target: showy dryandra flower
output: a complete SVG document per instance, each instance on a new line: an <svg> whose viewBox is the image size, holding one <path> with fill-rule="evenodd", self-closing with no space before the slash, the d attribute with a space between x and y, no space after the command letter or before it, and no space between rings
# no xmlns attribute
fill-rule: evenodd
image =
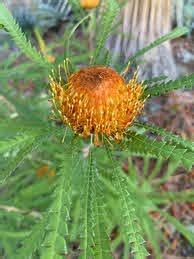
<svg viewBox="0 0 194 259"><path fill-rule="evenodd" d="M99 145L99 137L104 135L118 140L122 139L123 134L128 126L131 125L135 118L143 108L144 102L141 97L142 97L143 90L142 83L137 83L137 74L126 84L124 80L120 75L111 68L100 66L90 67L84 68L72 74L67 80L67 84L64 85L53 78L51 78L51 87L53 95L53 101L55 106L59 112L62 120L64 124L68 124L75 132L85 137L87 137L93 134L94 136L94 143Z"/></svg>

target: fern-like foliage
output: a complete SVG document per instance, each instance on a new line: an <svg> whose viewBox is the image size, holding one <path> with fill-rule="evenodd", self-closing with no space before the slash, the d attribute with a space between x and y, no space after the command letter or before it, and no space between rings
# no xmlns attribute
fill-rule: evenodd
<svg viewBox="0 0 194 259"><path fill-rule="evenodd" d="M110 160L111 164L113 164L112 180L116 190L118 191L120 203L121 204L123 229L124 235L126 236L126 240L127 240L131 247L131 252L135 254L135 258L140 259L144 258L148 255L149 255L144 245L145 242L142 235L142 230L140 226L140 219L139 219L135 209L135 205L132 194L129 190L127 181L126 181L125 177L121 175L119 170L117 170L118 167L116 163L114 162L112 153L108 145L106 145L107 154Z"/></svg>
<svg viewBox="0 0 194 259"><path fill-rule="evenodd" d="M145 124L145 123L136 122L135 125L136 126L139 128L144 129L147 131L149 131L163 137L165 139L163 140L169 141L176 144L177 145L179 145L183 147L191 150L194 151L194 142L189 141L182 138L177 135L174 134L165 130L154 125Z"/></svg>
<svg viewBox="0 0 194 259"><path fill-rule="evenodd" d="M51 206L46 214L46 219L47 217L45 228L45 237L41 245L40 258L45 259L50 259L59 257L67 255L67 246L66 237L68 234L68 229L67 224L70 218L69 215L70 214L71 198L72 193L71 188L71 179L72 175L69 169L71 165L70 160L67 155L62 164L56 184L55 190L52 196L53 202Z"/></svg>
<svg viewBox="0 0 194 259"><path fill-rule="evenodd" d="M21 146L16 154L13 158L9 158L9 162L6 166L6 167L1 168L1 172L0 183L3 183L15 170L19 165L25 158L28 154L32 152L40 143L39 140L41 139L36 139L29 137L31 138L26 139L25 144Z"/></svg>
<svg viewBox="0 0 194 259"><path fill-rule="evenodd" d="M126 149L127 146L127 149L144 154L150 154L156 157L161 157L164 159L171 159L176 161L180 161L180 165L183 165L187 170L191 169L194 163L194 161L193 152L189 149L181 147L175 144L169 144L168 142L164 141L158 141L155 139L151 139L145 136L132 132L129 135L129 139L124 145Z"/></svg>
<svg viewBox="0 0 194 259"><path fill-rule="evenodd" d="M8 150L13 150L16 146L16 148L20 146L21 146L31 138L34 138L30 135L21 134L23 135L19 135L12 139L8 139L6 140L0 141L0 152L1 154L10 151Z"/></svg>
<svg viewBox="0 0 194 259"><path fill-rule="evenodd" d="M7 139L6 142L2 140L1 145L0 152L5 158L9 160L8 164L4 165L3 163L0 167L1 168L0 181L2 183L12 174L24 159L36 149L46 140L51 136L54 131L52 132L51 133L49 128L47 132L45 127L41 131L41 129L37 127L38 128L34 127L34 131L33 132L32 128L25 129L25 134L21 134L13 138Z"/></svg>
<svg viewBox="0 0 194 259"><path fill-rule="evenodd" d="M39 223L34 226L31 232L26 239L22 243L22 248L18 250L17 259L21 258L24 254L27 257L33 257L34 253L38 253L40 256L40 258L61 258L67 255L68 252L67 247L68 224L70 217L70 213L72 189L72 173L70 169L71 167L72 158L71 154L68 154L62 163L55 184L54 190L51 195L52 197L52 201L51 205L48 209L43 215L43 217Z"/></svg>
<svg viewBox="0 0 194 259"><path fill-rule="evenodd" d="M15 255L15 258L18 259L22 258L25 255L26 258L33 258L34 252L40 247L42 240L44 236L44 227L46 222L46 218L42 218L41 221L34 226L29 234L21 243L22 243L22 247L18 250L17 251Z"/></svg>
<svg viewBox="0 0 194 259"><path fill-rule="evenodd" d="M153 48L154 48L163 43L166 41L174 39L179 37L183 35L188 33L189 31L187 27L179 27L181 28L176 28L169 33L155 40L155 41L141 49L142 50L137 51L134 56L130 57L128 61L128 65L129 65L135 61L138 58L143 55L147 52Z"/></svg>
<svg viewBox="0 0 194 259"><path fill-rule="evenodd" d="M99 176L95 174L96 180L95 178L94 203L93 212L95 225L94 226L94 244L95 244L93 252L94 258L98 258L100 259L107 258L112 258L110 248L109 237L107 232L107 228L105 223L106 221L107 214L105 211L105 205L104 196L100 186Z"/></svg>
<svg viewBox="0 0 194 259"><path fill-rule="evenodd" d="M106 258L111 258L110 254L110 250L108 238L105 225L105 216L104 199L102 191L100 189L100 185L98 173L95 163L93 159L93 150L91 149L89 153L88 160L88 169L85 173L84 180L84 185L86 189L84 190L83 197L84 204L83 205L83 222L82 231L83 231L81 247L83 251L80 258L97 258L101 259Z"/></svg>
<svg viewBox="0 0 194 259"><path fill-rule="evenodd" d="M119 10L119 6L116 0L107 0L106 3L107 6L106 7L103 11L102 17L100 17L101 19L101 24L100 29L97 34L96 45L96 46L93 57L94 63L94 64L98 63L98 60L104 49L104 46L110 34L113 29L113 24L115 19L118 14Z"/></svg>
<svg viewBox="0 0 194 259"><path fill-rule="evenodd" d="M151 86L153 87L145 89L144 95L150 97L157 96L161 96L159 95L165 94L173 90L176 90L181 88L186 89L192 89L194 86L194 74L189 75L185 76L184 76L178 79L169 81L165 83L155 84Z"/></svg>
<svg viewBox="0 0 194 259"><path fill-rule="evenodd" d="M4 4L0 4L0 22L9 33L11 37L12 37L14 41L24 54L38 65L44 67L48 68L49 66L46 60L42 57L40 53L37 52L37 51L31 44L27 39L23 32L22 32L20 27L18 25L10 12L5 6Z"/></svg>
<svg viewBox="0 0 194 259"><path fill-rule="evenodd" d="M94 245L93 237L94 233L93 231L94 225L94 217L92 212L93 207L92 200L93 196L92 195L94 180L93 176L94 172L93 164L91 151L90 150L90 155L88 163L88 167L86 171L84 173L84 183L85 189L82 194L83 206L83 224L81 228L81 249L83 249L83 251L81 257L86 259L92 257L92 248Z"/></svg>
<svg viewBox="0 0 194 259"><path fill-rule="evenodd" d="M144 85L149 85L150 86L157 82L157 83L163 81L167 80L169 78L167 76L163 75L162 76L154 77L150 79L144 80Z"/></svg>

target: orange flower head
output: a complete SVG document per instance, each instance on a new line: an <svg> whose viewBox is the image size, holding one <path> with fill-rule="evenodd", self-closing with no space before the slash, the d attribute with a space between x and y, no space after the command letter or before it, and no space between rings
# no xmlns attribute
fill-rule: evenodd
<svg viewBox="0 0 194 259"><path fill-rule="evenodd" d="M100 66L93 66L84 68L72 74L68 79L66 85L56 81L55 79L51 78L51 86L54 104L60 114L62 121L67 124L77 133L85 137L92 135L94 135L95 144L99 144L98 138L103 135L117 139L122 139L123 134L127 127L132 124L132 123L135 118L143 108L144 102L141 97L142 97L143 90L142 83L138 83L136 74L127 84L120 75L111 68Z"/></svg>
<svg viewBox="0 0 194 259"><path fill-rule="evenodd" d="M39 178L41 178L45 176L53 177L55 176L55 172L54 170L50 170L49 166L47 165L43 165L45 166L41 166L41 167L37 169L36 173Z"/></svg>
<svg viewBox="0 0 194 259"><path fill-rule="evenodd" d="M86 9L90 9L95 8L100 4L100 0L80 0L80 4L82 8Z"/></svg>

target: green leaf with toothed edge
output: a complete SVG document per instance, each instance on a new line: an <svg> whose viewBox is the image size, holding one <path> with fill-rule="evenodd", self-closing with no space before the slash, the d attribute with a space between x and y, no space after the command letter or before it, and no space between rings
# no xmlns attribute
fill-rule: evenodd
<svg viewBox="0 0 194 259"><path fill-rule="evenodd" d="M145 89L144 93L144 97L148 97L159 96L167 93L173 90L182 89L192 89L194 86L194 74L192 74L190 75L184 76L175 80L172 80L165 83L155 84L151 85L153 86L149 88L149 87Z"/></svg>
<svg viewBox="0 0 194 259"><path fill-rule="evenodd" d="M135 122L134 125L142 129L142 128L146 130L161 136L165 139L163 140L169 141L176 144L181 146L185 148L187 148L193 151L194 151L194 142L189 141L184 139L179 136L167 131L164 129L158 127L154 125L147 124L138 122Z"/></svg>
<svg viewBox="0 0 194 259"><path fill-rule="evenodd" d="M100 29L97 34L96 45L95 51L93 57L94 55L93 61L94 59L94 64L98 63L98 59L101 53L104 49L104 46L113 28L113 24L116 17L119 11L119 6L116 0L110 0L106 1L107 6L103 12L103 14L101 18L101 26L99 27ZM105 58L106 60L106 57Z"/></svg>
<svg viewBox="0 0 194 259"><path fill-rule="evenodd" d="M49 68L49 64L43 57L31 44L27 39L23 32L21 30L19 26L16 22L9 10L7 9L5 5L1 3L0 6L0 24L2 24L5 30L6 29L9 33L11 37L12 37L14 41L24 54L38 65L43 67L45 68Z"/></svg>
<svg viewBox="0 0 194 259"><path fill-rule="evenodd" d="M82 223L83 221L81 228L81 247L82 251L81 256L82 259L86 259L92 257L93 255L92 247L94 247L94 242L93 238L94 234L94 225L93 206L92 201L93 197L92 190L93 192L94 178L93 179L94 172L93 163L91 149L89 152L87 169L83 174L83 186L85 186L85 188L82 192L81 196L82 206Z"/></svg>
<svg viewBox="0 0 194 259"><path fill-rule="evenodd" d="M4 183L7 179L16 169L30 153L31 153L42 144L45 140L47 138L51 135L50 134L45 136L45 134L43 135L34 137L30 137L27 139L25 141L22 146L16 144L16 145L19 149L17 153L14 157L9 157L5 159L8 159L8 163L5 168L1 166L0 165L1 170L0 179L0 183Z"/></svg>
<svg viewBox="0 0 194 259"><path fill-rule="evenodd" d="M2 154L9 151L14 149L15 148L19 147L25 144L29 139L34 138L29 134L21 134L14 137L15 138L10 138L6 140L0 140L0 154Z"/></svg>
<svg viewBox="0 0 194 259"><path fill-rule="evenodd" d="M7 151L8 154L4 154L3 161L7 160L6 165L4 163L0 164L1 173L0 174L0 183L4 183L7 179L17 168L24 160L25 158L38 148L50 137L54 134L58 132L58 129L54 129L46 124L44 128L39 127L41 125L37 126L31 127L24 124L20 128L16 126L16 130L13 129L13 131L11 134L15 133L16 135L10 138L8 138L6 142L2 140L2 145L0 149L2 152ZM6 125L2 124L5 130L7 128ZM8 143L8 146L6 146L6 143ZM17 130L18 132L18 137L17 135ZM1 130L0 133L1 135Z"/></svg>
<svg viewBox="0 0 194 259"><path fill-rule="evenodd" d="M46 221L44 229L45 237L41 245L40 254L40 259L47 259L60 258L68 254L67 241L67 236L69 235L68 230L68 223L70 219L70 211L72 199L72 181L75 168L74 169L73 162L73 154L71 150L70 152L66 154L64 161L62 162L60 170L57 178L55 190L52 196L53 201L52 204L46 213Z"/></svg>
<svg viewBox="0 0 194 259"><path fill-rule="evenodd" d="M106 215L104 205L104 199L102 190L100 185L98 172L93 156L93 147L90 147L88 158L88 167L87 172L85 172L84 180L86 189L82 195L83 208L82 211L84 216L83 217L82 234L83 232L81 243L81 247L83 251L80 258L96 258L100 259L107 258L111 258L110 246L107 233L106 231L105 222Z"/></svg>
<svg viewBox="0 0 194 259"><path fill-rule="evenodd" d="M122 176L119 170L117 170L118 165L115 163L113 158L112 153L108 145L109 144L106 144L106 148L108 157L109 157L109 161L113 164L113 169L112 174L113 184L115 187L119 195L119 198L122 212L121 213L123 223L122 230L131 247L131 251L137 259L142 259L149 255L144 245L145 242L142 235L142 230L139 223L140 218L139 220L135 207L136 207L134 202L132 193L129 192L128 183L125 177Z"/></svg>
<svg viewBox="0 0 194 259"><path fill-rule="evenodd" d="M180 146L175 144L171 144L166 141L157 141L156 139L152 139L148 137L134 132L130 132L127 136L126 140L123 144L123 150L131 150L134 152L145 154L150 154L156 157L161 157L166 160L171 159L176 161L180 161L180 165L184 166L186 169L190 170L192 167L194 163L194 158L193 153L190 149L181 147Z"/></svg>
<svg viewBox="0 0 194 259"><path fill-rule="evenodd" d="M105 223L107 216L105 210L105 204L104 200L105 198L103 194L104 190L102 190L101 183L99 178L99 174L94 160L92 161L94 169L93 172L93 179L92 200L91 205L93 206L92 211L94 224L93 227L93 231L94 235L93 240L94 244L93 253L94 258L102 259L105 258L111 258L110 245L106 227Z"/></svg>
<svg viewBox="0 0 194 259"><path fill-rule="evenodd" d="M180 28L176 28L169 33L157 39L153 42L150 44L146 46L142 49L136 52L134 56L130 57L126 66L130 65L132 63L139 57L143 55L147 52L153 48L154 48L160 45L166 41L174 39L179 37L183 35L188 33L189 31L187 27L178 27Z"/></svg>

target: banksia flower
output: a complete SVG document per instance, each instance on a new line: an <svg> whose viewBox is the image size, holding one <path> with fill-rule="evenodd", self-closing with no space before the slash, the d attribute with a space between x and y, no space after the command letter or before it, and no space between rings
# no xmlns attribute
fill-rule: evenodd
<svg viewBox="0 0 194 259"><path fill-rule="evenodd" d="M63 84L51 77L51 87L53 95L53 101L55 106L59 112L62 120L64 124L68 124L75 132L85 137L92 135L94 135L94 143L99 145L99 137L105 136L119 140L123 138L123 134L128 126L131 125L135 118L143 108L144 102L141 97L142 97L143 90L142 83L138 83L136 74L127 84L120 75L111 68L99 66L90 67L84 68L70 75L67 80L67 84Z"/></svg>
<svg viewBox="0 0 194 259"><path fill-rule="evenodd" d="M100 0L80 0L80 4L82 8L86 9L90 9L95 8L100 4Z"/></svg>

